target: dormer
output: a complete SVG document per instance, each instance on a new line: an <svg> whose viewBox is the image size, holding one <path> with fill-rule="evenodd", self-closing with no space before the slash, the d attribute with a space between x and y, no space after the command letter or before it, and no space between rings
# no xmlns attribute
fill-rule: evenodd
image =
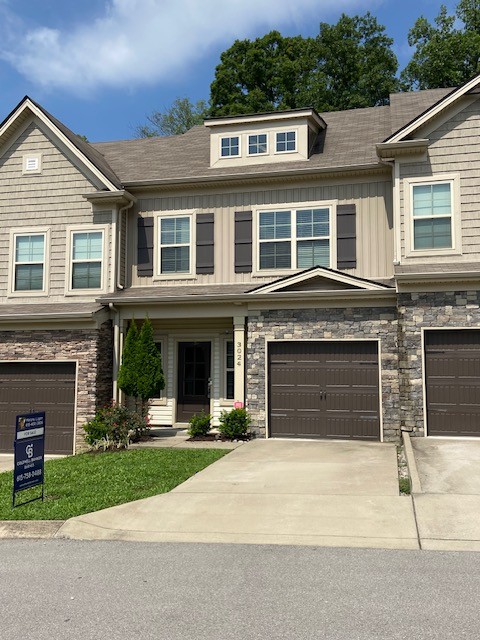
<svg viewBox="0 0 480 640"><path fill-rule="evenodd" d="M326 123L313 108L254 114L242 116L229 116L209 119L203 124L210 129L210 167L227 168L233 166L243 166L308 160L320 131L326 128Z"/></svg>

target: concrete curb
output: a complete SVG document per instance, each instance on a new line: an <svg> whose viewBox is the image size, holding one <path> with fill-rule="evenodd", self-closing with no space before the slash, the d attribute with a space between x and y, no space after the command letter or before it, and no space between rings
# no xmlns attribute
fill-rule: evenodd
<svg viewBox="0 0 480 640"><path fill-rule="evenodd" d="M412 446L410 436L408 432L402 432L404 447L408 470L409 471L411 486L411 494L419 494L423 493L416 463L415 457Z"/></svg>
<svg viewBox="0 0 480 640"><path fill-rule="evenodd" d="M22 521L0 521L0 539L10 539L14 538L21 539L47 539L54 538L56 533L64 523L64 521Z"/></svg>

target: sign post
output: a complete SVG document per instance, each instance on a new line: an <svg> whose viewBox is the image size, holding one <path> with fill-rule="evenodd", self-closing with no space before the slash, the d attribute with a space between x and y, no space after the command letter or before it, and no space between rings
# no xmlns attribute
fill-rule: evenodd
<svg viewBox="0 0 480 640"><path fill-rule="evenodd" d="M44 450L45 428L45 412L30 413L16 416L16 428L14 446L14 472L13 485L12 508L44 498ZM41 495L16 505L17 493L39 485L43 488Z"/></svg>

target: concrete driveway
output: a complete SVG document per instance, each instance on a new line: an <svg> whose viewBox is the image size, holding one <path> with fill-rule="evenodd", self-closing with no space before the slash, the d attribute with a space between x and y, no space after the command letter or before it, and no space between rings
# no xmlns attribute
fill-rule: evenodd
<svg viewBox="0 0 480 640"><path fill-rule="evenodd" d="M411 498L399 496L395 445L389 444L354 442L313 442L270 440L255 440L242 446L168 493L71 519L60 528L57 536L81 539L114 539L148 541L264 543L419 549Z"/></svg>
<svg viewBox="0 0 480 640"><path fill-rule="evenodd" d="M432 438L412 438L411 441L420 483L420 491L414 495L414 500L418 527L422 548L441 550L447 549L470 550L480 550L480 441L468 440L440 440Z"/></svg>

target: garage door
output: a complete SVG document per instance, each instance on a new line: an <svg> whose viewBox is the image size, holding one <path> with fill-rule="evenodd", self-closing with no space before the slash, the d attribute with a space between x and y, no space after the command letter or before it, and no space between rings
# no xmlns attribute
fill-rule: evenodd
<svg viewBox="0 0 480 640"><path fill-rule="evenodd" d="M46 432L45 445L47 453L73 453L75 395L75 363L16 363L0 363L0 452L12 452L14 436L16 415L37 411L46 411Z"/></svg>
<svg viewBox="0 0 480 640"><path fill-rule="evenodd" d="M331 438L378 440L380 436L378 348L377 342L277 342L269 344L269 435L275 437Z"/></svg>
<svg viewBox="0 0 480 640"><path fill-rule="evenodd" d="M431 331L425 333L425 365L427 420L427 434L435 436L473 436L480 437L480 331L465 330Z"/></svg>

